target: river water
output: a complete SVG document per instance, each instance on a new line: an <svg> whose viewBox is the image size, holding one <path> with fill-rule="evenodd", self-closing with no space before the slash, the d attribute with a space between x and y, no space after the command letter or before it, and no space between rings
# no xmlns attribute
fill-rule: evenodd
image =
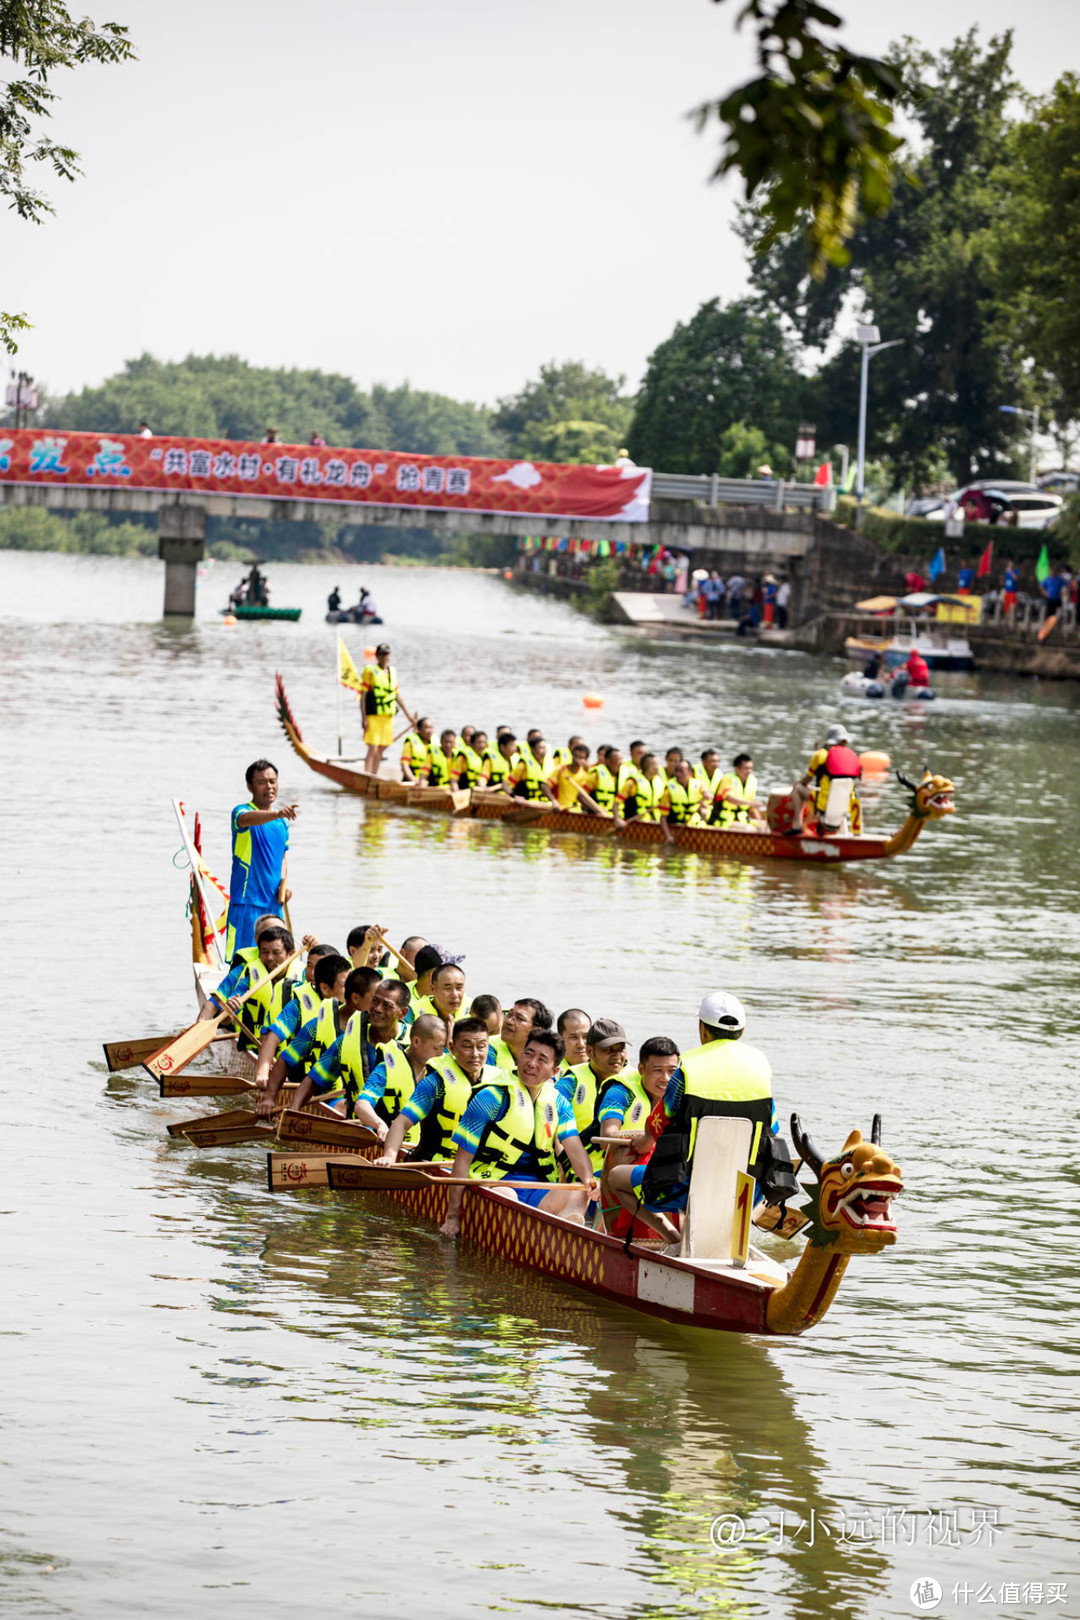
<svg viewBox="0 0 1080 1620"><path fill-rule="evenodd" d="M273 568L275 601L304 606L301 623L225 627L217 613L237 565L212 567L194 625L162 624L159 563L0 552L6 947L21 1006L8 1023L0 1491L0 1592L17 1614L251 1617L302 1605L325 1614L866 1617L914 1615L913 1582L937 1580L942 1614L1080 1614L1075 1536L1076 1016L1080 716L1074 687L950 676L932 709L839 701L839 664L794 654L640 644L489 577L445 570ZM161 1102L148 1079L105 1074L100 1042L182 1026L193 1012L184 876L169 797L203 811L209 863L227 877L227 817L251 758L277 759L285 795L301 803L290 855L296 925L342 945L350 925L373 919L466 953L469 993L527 994L621 1019L635 1042L660 1031L692 1045L698 998L715 986L740 994L773 1067L781 1118L794 1107L829 1153L879 1108L906 1182L896 1249L852 1263L831 1314L803 1340L759 1340L674 1329L446 1244L422 1223L348 1195L269 1196L256 1145L194 1153L164 1135L167 1121L214 1105ZM306 771L275 724L272 679L280 669L305 738L335 748L334 634L321 615L332 583L350 594L362 578L380 602L405 698L445 723L540 724L549 734L752 750L764 788L791 779L832 717L911 772L927 761L956 780L959 812L896 862L843 871L726 864L369 808ZM869 826L896 827L904 797L895 785L869 795ZM346 753L359 751L356 707L346 699ZM345 630L357 661L371 632ZM605 696L599 716L582 709L585 690Z"/></svg>

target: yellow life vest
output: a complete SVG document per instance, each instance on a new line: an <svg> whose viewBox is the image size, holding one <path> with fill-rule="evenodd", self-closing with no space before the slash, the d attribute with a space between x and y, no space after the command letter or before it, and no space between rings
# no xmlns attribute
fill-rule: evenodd
<svg viewBox="0 0 1080 1620"><path fill-rule="evenodd" d="M317 992L312 984L308 984L306 978L296 983L294 990L294 999L300 1004L300 1026L314 1017L322 999Z"/></svg>
<svg viewBox="0 0 1080 1620"><path fill-rule="evenodd" d="M486 748L481 762L483 771L487 777L487 787L494 788L503 785L517 761L516 756L508 761L497 746Z"/></svg>
<svg viewBox="0 0 1080 1620"><path fill-rule="evenodd" d="M717 789L718 794L723 793L724 797L718 804L718 825L729 826L735 822L749 823L749 808L755 800L757 788L756 777L752 771L744 784L736 773L729 773L722 778Z"/></svg>
<svg viewBox="0 0 1080 1620"><path fill-rule="evenodd" d="M702 795L711 802L715 795L724 773L719 768L712 773L711 777L706 774L703 764L699 761L695 766L692 774L694 779L698 782L702 790Z"/></svg>
<svg viewBox="0 0 1080 1620"><path fill-rule="evenodd" d="M439 1077L440 1094L433 1108L420 1126L417 1157L423 1161L451 1160L456 1152L452 1138L473 1093L473 1084L452 1055L448 1053L432 1061L428 1069Z"/></svg>
<svg viewBox="0 0 1080 1620"><path fill-rule="evenodd" d="M523 1156L535 1148L540 1180L553 1182L557 1179L554 1152L558 1126L558 1094L552 1081L545 1082L534 1101L528 1090L517 1078L505 1075L483 1083L485 1088L495 1086L507 1093L509 1101L505 1115L485 1128L469 1173L477 1179L498 1180L513 1174L514 1167Z"/></svg>
<svg viewBox="0 0 1080 1620"><path fill-rule="evenodd" d="M599 1131L598 1111L601 1094L598 1080L590 1064L586 1061L569 1069L569 1074L573 1077L574 1087L571 1103L580 1138L595 1169L603 1169L605 1153L594 1147L593 1142ZM620 1073L604 1082L604 1089L616 1081L629 1086L631 1077L637 1078L637 1070L628 1065Z"/></svg>
<svg viewBox="0 0 1080 1620"><path fill-rule="evenodd" d="M571 763L563 766L556 777L552 778L555 788L560 809L581 813L585 809L573 784L583 785L585 779L588 774L588 767L583 767L576 774Z"/></svg>
<svg viewBox="0 0 1080 1620"><path fill-rule="evenodd" d="M557 768L572 763L572 757L571 750L567 747L555 747L549 757L550 766L549 775L553 777Z"/></svg>
<svg viewBox="0 0 1080 1620"><path fill-rule="evenodd" d="M542 786L546 778L544 768L535 758L531 750L521 755L515 771L523 770L524 774L515 782L514 796L532 802L548 802Z"/></svg>
<svg viewBox="0 0 1080 1620"><path fill-rule="evenodd" d="M414 1011L413 1022L422 1015L431 1015L441 1019L448 1028L448 1033L452 1021L447 1015L440 1011L435 1002L433 996L426 996L417 999L414 1004Z"/></svg>
<svg viewBox="0 0 1080 1620"><path fill-rule="evenodd" d="M369 1077L367 1050L368 1044L374 1045L377 1065L385 1048L368 1040L368 1014L355 1012L350 1018L343 1033L338 1063L338 1075L343 1087L346 1103L346 1117L354 1117L356 1103Z"/></svg>
<svg viewBox="0 0 1080 1620"><path fill-rule="evenodd" d="M397 708L397 688L396 677L392 667L388 665L385 669L377 664L365 668L362 684L373 696L375 715L395 715Z"/></svg>
<svg viewBox="0 0 1080 1620"><path fill-rule="evenodd" d="M611 812L617 789L616 779L605 764L597 764L590 773L590 777L586 783L586 789L601 810ZM594 784L588 786L590 780Z"/></svg>
<svg viewBox="0 0 1080 1620"><path fill-rule="evenodd" d="M433 742L429 747L428 785L444 786L449 784L450 778L450 764L444 751L440 745Z"/></svg>
<svg viewBox="0 0 1080 1620"><path fill-rule="evenodd" d="M658 804L664 785L661 773L657 773L651 780L639 772L639 779L637 795L637 815L641 820L652 822L659 820Z"/></svg>
<svg viewBox="0 0 1080 1620"><path fill-rule="evenodd" d="M454 777L454 785L459 788L475 788L482 770L482 759L468 744L460 743L450 769Z"/></svg>
<svg viewBox="0 0 1080 1620"><path fill-rule="evenodd" d="M642 1131L655 1105L644 1088L639 1071L630 1065L616 1078L617 1082L627 1088L631 1094L631 1100L624 1112L621 1127L623 1131ZM598 1111L604 1100L603 1092L598 1102Z"/></svg>
<svg viewBox="0 0 1080 1620"><path fill-rule="evenodd" d="M689 824L696 823L698 819L697 811L702 793L700 783L692 777L685 787L674 778L668 781L664 791L670 806L666 818L669 822L677 824Z"/></svg>
<svg viewBox="0 0 1080 1620"><path fill-rule="evenodd" d="M708 1043L683 1054L680 1061L685 1083L683 1102L689 1117L689 1150L692 1158L698 1118L708 1115L749 1118L754 1124L749 1160L752 1167L757 1159L762 1130L771 1128L773 1109L772 1074L768 1060L758 1048L744 1044L742 1040L721 1040Z"/></svg>
<svg viewBox="0 0 1080 1620"><path fill-rule="evenodd" d="M402 761L408 761L414 774L418 776L426 776L429 770L433 745L424 741L415 730L408 733L402 745Z"/></svg>
<svg viewBox="0 0 1080 1620"><path fill-rule="evenodd" d="M507 1044L501 1036L489 1038L489 1051L494 1059L494 1065L486 1065L485 1070L496 1067L513 1076L517 1075L517 1062Z"/></svg>
<svg viewBox="0 0 1080 1620"><path fill-rule="evenodd" d="M379 1047L380 1058L386 1068L387 1080L382 1098L374 1106L374 1111L387 1125L392 1124L411 1097L416 1085L416 1079L409 1058L395 1039ZM421 1128L413 1123L404 1138L404 1146L412 1147L418 1142Z"/></svg>
<svg viewBox="0 0 1080 1620"><path fill-rule="evenodd" d="M244 996L256 985L259 989L242 1006L239 1017L238 1049L248 1051L255 1050L261 1038L265 1013L273 1003L273 995L278 997L277 1010L280 1011L281 999L286 985L291 983L284 974L270 985L268 971L264 968L258 955L258 950L254 947L254 956L246 957L244 970L233 993L235 997Z"/></svg>

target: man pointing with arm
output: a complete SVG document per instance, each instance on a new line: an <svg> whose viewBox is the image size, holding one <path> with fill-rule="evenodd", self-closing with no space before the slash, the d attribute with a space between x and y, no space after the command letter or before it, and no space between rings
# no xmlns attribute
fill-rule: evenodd
<svg viewBox="0 0 1080 1620"><path fill-rule="evenodd" d="M277 913L292 895L287 883L288 824L296 818L298 807L294 804L277 805L278 775L276 766L267 759L259 759L249 766L245 777L251 800L233 808L231 822L233 854L230 883L230 901L227 922L226 959L231 962L239 950L254 945L255 921L264 913Z"/></svg>

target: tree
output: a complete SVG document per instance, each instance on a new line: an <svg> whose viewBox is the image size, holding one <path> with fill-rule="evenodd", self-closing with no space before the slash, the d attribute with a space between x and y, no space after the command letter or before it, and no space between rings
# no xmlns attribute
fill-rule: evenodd
<svg viewBox="0 0 1080 1620"><path fill-rule="evenodd" d="M406 383L393 390L378 383L372 390L372 405L379 419L386 424L387 439L380 441L381 447L438 455L470 455L500 458L506 453L505 440L494 425L493 412L488 408L458 401L446 396L412 389Z"/></svg>
<svg viewBox="0 0 1080 1620"><path fill-rule="evenodd" d="M756 28L760 74L722 99L703 103L692 114L700 131L715 119L727 133L714 179L738 170L744 180L747 201L757 198L758 248L765 251L803 222L800 250L812 277L820 280L828 266L848 263L848 244L859 217L878 218L887 212L898 167L896 155L903 141L891 131L892 107L901 87L891 65L855 54L814 28L839 28L843 19L813 0L746 0L737 22L751 18Z"/></svg>
<svg viewBox="0 0 1080 1620"><path fill-rule="evenodd" d="M998 311L992 328L995 338L1011 347L1021 358L1035 361L1034 396L1054 413L1063 426L1080 413L1080 81L1074 73L1066 73L1046 98L1029 103L1029 116L1011 131L996 179L1004 198L1001 212L988 227L984 246L991 263Z"/></svg>
<svg viewBox="0 0 1080 1620"><path fill-rule="evenodd" d="M58 177L72 182L80 172L77 152L35 131L37 123L50 117L55 95L48 78L56 69L73 67L89 62L116 63L134 55L126 27L110 22L97 27L87 17L76 22L60 0L0 0L0 55L23 69L23 74L0 87L0 194L10 199L9 205L23 219L37 224L54 209L46 196L29 185L27 164L47 163ZM25 315L0 312L0 341L10 354L18 352L14 333L29 326Z"/></svg>
<svg viewBox="0 0 1080 1620"><path fill-rule="evenodd" d="M638 398L629 439L630 452L638 462L668 472L707 474L721 471L722 437L735 424L750 424L769 442L793 445L807 380L798 372L796 348L776 318L742 299L724 307L716 298L704 304L687 324L682 324L651 354Z"/></svg>
<svg viewBox="0 0 1080 1620"><path fill-rule="evenodd" d="M770 444L762 430L739 420L726 429L720 438L717 471L722 478L754 478L762 465L768 465L778 476L789 472L793 458L788 447L775 442Z"/></svg>
<svg viewBox="0 0 1080 1620"><path fill-rule="evenodd" d="M580 360L558 364L553 361L541 367L539 376L515 395L498 401L493 420L495 428L505 437L512 455L543 460L565 460L582 463L611 462L625 444L633 411L633 401L623 393L626 378L587 368Z"/></svg>
<svg viewBox="0 0 1080 1620"><path fill-rule="evenodd" d="M900 478L928 479L944 457L957 480L1011 469L1017 426L997 408L1022 396L1025 381L1015 351L994 337L994 276L985 233L1001 207L999 158L1008 134L1005 106L1017 88L1009 67L1011 34L991 38L983 50L974 29L935 58L909 38L891 50L889 60L904 88L900 102L920 134L910 182L896 192L888 219L864 221L852 241L850 264L814 281L797 241L776 242L754 269L762 303L791 321L807 344L824 347L842 316L857 313L879 325L884 339L903 339L903 345L873 361L870 370L869 442L872 454L887 456ZM858 405L858 347L849 342L819 371L809 411L827 435L853 443ZM761 219L750 210L741 223L744 237L751 243L760 235Z"/></svg>

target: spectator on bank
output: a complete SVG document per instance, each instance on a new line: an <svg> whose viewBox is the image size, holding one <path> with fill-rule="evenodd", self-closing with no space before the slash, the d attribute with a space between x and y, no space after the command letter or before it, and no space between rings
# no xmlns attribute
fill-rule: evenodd
<svg viewBox="0 0 1080 1620"><path fill-rule="evenodd" d="M969 561L959 569L958 576L957 591L959 595L967 596L971 595L975 580L975 568Z"/></svg>
<svg viewBox="0 0 1080 1620"><path fill-rule="evenodd" d="M704 598L702 594L702 585L708 577L708 570L699 568L692 571L690 578L684 605L697 607L700 615L704 617Z"/></svg>
<svg viewBox="0 0 1080 1620"><path fill-rule="evenodd" d="M1017 596L1020 578L1019 571L1014 561L1010 559L1005 564L1003 581L1002 607L1006 616L1010 618L1014 614L1017 604Z"/></svg>
<svg viewBox="0 0 1080 1620"><path fill-rule="evenodd" d="M1047 616L1056 615L1060 610L1065 581L1063 575L1063 570L1059 568L1048 576L1041 586L1042 592L1047 604Z"/></svg>
<svg viewBox="0 0 1080 1620"><path fill-rule="evenodd" d="M774 575L766 574L762 582L762 615L764 624L770 627L774 624L777 583Z"/></svg>
<svg viewBox="0 0 1080 1620"><path fill-rule="evenodd" d="M326 441L318 431L313 432L308 442L310 447L326 447Z"/></svg>
<svg viewBox="0 0 1080 1620"><path fill-rule="evenodd" d="M756 471L756 477L760 480L769 483L774 482L774 474L770 465L766 464L761 464Z"/></svg>
<svg viewBox="0 0 1080 1620"><path fill-rule="evenodd" d="M265 444L277 444L280 442L277 429L270 426L267 430L262 441Z"/></svg>
<svg viewBox="0 0 1080 1620"><path fill-rule="evenodd" d="M782 575L777 588L775 610L775 621L778 628L782 630L786 629L788 624L791 593L791 585L786 575Z"/></svg>
<svg viewBox="0 0 1080 1620"><path fill-rule="evenodd" d="M702 583L701 592L705 602L705 617L710 621L716 621L721 618L725 593L725 586L717 570L713 569Z"/></svg>
<svg viewBox="0 0 1080 1620"><path fill-rule="evenodd" d="M729 616L737 622L740 618L742 607L742 600L746 585L745 578L735 572L726 582L728 610Z"/></svg>
<svg viewBox="0 0 1080 1620"><path fill-rule="evenodd" d="M138 437L143 438L151 438L154 436L152 431L147 422L143 421L139 424Z"/></svg>
<svg viewBox="0 0 1080 1620"><path fill-rule="evenodd" d="M927 582L918 571L913 569L906 574L904 579L905 589L908 594L923 593L927 591Z"/></svg>

